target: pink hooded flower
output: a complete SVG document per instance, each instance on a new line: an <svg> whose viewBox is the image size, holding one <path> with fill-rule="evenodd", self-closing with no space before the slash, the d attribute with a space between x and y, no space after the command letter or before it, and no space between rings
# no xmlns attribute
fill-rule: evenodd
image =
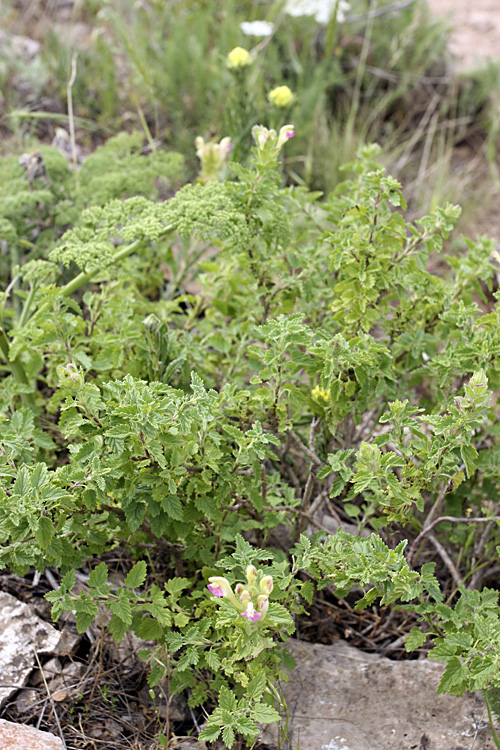
<svg viewBox="0 0 500 750"><path fill-rule="evenodd" d="M254 622L258 621L262 616L260 612L256 612L252 603L253 602L249 602L247 606L246 611L242 613L241 617L245 617Z"/></svg>
<svg viewBox="0 0 500 750"><path fill-rule="evenodd" d="M228 581L224 578L215 576L208 579L209 583L207 587L211 593L218 597L234 598L234 594Z"/></svg>

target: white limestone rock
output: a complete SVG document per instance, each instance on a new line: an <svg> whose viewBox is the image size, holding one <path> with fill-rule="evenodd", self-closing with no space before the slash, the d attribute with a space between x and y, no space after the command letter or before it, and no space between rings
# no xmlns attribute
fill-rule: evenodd
<svg viewBox="0 0 500 750"><path fill-rule="evenodd" d="M0 708L4 705L10 696L18 689L24 686L31 671L36 664L34 652L40 654L53 652L59 643L60 637L60 632L34 614L30 606L21 602L9 594L0 591Z"/></svg>
<svg viewBox="0 0 500 750"><path fill-rule="evenodd" d="M478 694L455 697L448 694L437 695L436 690L445 666L428 660L412 660L394 661L358 650L341 641L331 645L314 644L291 640L285 645L297 661L297 668L291 673L290 682L283 687L290 714L288 738L293 748L300 746L300 750L406 750L410 748L432 750L469 750L476 733L478 750L494 750L483 702ZM278 744L276 730L270 728L264 732L263 739Z"/></svg>

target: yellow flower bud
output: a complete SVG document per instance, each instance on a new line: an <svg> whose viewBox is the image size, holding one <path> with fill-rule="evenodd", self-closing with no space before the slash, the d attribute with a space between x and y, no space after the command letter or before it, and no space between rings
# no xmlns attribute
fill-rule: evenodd
<svg viewBox="0 0 500 750"><path fill-rule="evenodd" d="M268 596L264 595L260 595L257 599L257 604L258 610L261 614L262 615L262 619L264 619L267 613L269 607L269 603Z"/></svg>
<svg viewBox="0 0 500 750"><path fill-rule="evenodd" d="M268 595L272 592L273 588L273 580L272 576L264 576L260 582L260 590L263 594Z"/></svg>
<svg viewBox="0 0 500 750"><path fill-rule="evenodd" d="M288 86L283 85L275 88L269 92L268 97L269 102L273 105L282 108L287 107L294 101L294 96L292 92Z"/></svg>
<svg viewBox="0 0 500 750"><path fill-rule="evenodd" d="M252 57L248 51L241 47L236 47L227 55L227 67L230 69L239 69L247 66L252 63Z"/></svg>
<svg viewBox="0 0 500 750"><path fill-rule="evenodd" d="M248 565L245 572L249 584L254 583L257 579L257 571L254 565Z"/></svg>

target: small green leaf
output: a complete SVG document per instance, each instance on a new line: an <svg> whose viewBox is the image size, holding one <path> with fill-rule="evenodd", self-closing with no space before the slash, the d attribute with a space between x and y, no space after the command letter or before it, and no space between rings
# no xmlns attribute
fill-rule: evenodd
<svg viewBox="0 0 500 750"><path fill-rule="evenodd" d="M165 585L167 592L175 596L181 593L185 589L191 586L191 580L184 578L177 577L168 580Z"/></svg>
<svg viewBox="0 0 500 750"><path fill-rule="evenodd" d="M233 747L235 736L234 730L230 727L224 727L222 734L222 739L226 746L229 750Z"/></svg>
<svg viewBox="0 0 500 750"><path fill-rule="evenodd" d="M88 581L88 585L94 588L98 588L102 586L107 582L108 576L108 569L106 564L102 562L90 573Z"/></svg>
<svg viewBox="0 0 500 750"><path fill-rule="evenodd" d="M148 618L141 621L138 629L138 633L139 637L145 640L159 640L163 635L163 629L157 621L153 619Z"/></svg>
<svg viewBox="0 0 500 750"><path fill-rule="evenodd" d="M476 467L476 459L478 458L478 454L473 446L467 446L463 445L460 449L462 459L465 464L467 476L469 478L474 474Z"/></svg>
<svg viewBox="0 0 500 750"><path fill-rule="evenodd" d="M236 699L233 692L223 685L220 690L219 697L219 705L222 710L226 710L230 712L234 711L236 707Z"/></svg>
<svg viewBox="0 0 500 750"><path fill-rule="evenodd" d="M119 643L124 637L128 630L128 625L121 618L114 614L111 618L109 623L108 628L115 642Z"/></svg>
<svg viewBox="0 0 500 750"><path fill-rule="evenodd" d="M72 590L75 585L76 581L76 575L75 570L71 570L67 573L66 573L61 582L61 593L65 593Z"/></svg>
<svg viewBox="0 0 500 750"><path fill-rule="evenodd" d="M447 665L446 669L437 689L438 694L449 692L450 693L457 696L462 695L466 690L468 686L467 673L467 668L460 662L459 658L455 656L450 659Z"/></svg>
<svg viewBox="0 0 500 750"><path fill-rule="evenodd" d="M277 722L280 720L280 716L274 708L268 705L263 703L258 704L253 706L251 710L251 715L254 720L259 723L269 724L270 723Z"/></svg>
<svg viewBox="0 0 500 750"><path fill-rule="evenodd" d="M220 660L216 652L211 649L205 653L205 658L207 665L213 672L217 672L220 668Z"/></svg>
<svg viewBox="0 0 500 750"><path fill-rule="evenodd" d="M314 583L309 580L302 583L300 591L301 596L306 600L309 605L311 605L314 596L315 588Z"/></svg>
<svg viewBox="0 0 500 750"><path fill-rule="evenodd" d="M266 685L266 676L264 671L261 671L249 684L247 689L247 693L248 697L255 700L261 697L265 689Z"/></svg>
<svg viewBox="0 0 500 750"><path fill-rule="evenodd" d="M200 741L211 742L215 741L219 736L221 731L221 727L215 726L209 726L203 729L198 738Z"/></svg>
<svg viewBox="0 0 500 750"><path fill-rule="evenodd" d="M406 639L405 644L405 649L409 654L422 646L426 639L426 635L417 627L413 627L410 631Z"/></svg>
<svg viewBox="0 0 500 750"><path fill-rule="evenodd" d="M50 518L46 516L42 516L39 520L38 528L34 535L38 543L42 550L47 550L51 543L52 539L54 535L54 526Z"/></svg>
<svg viewBox="0 0 500 750"><path fill-rule="evenodd" d="M77 632L80 634L85 632L90 626L94 620L95 615L88 612L80 611L76 611L76 618Z"/></svg>
<svg viewBox="0 0 500 750"><path fill-rule="evenodd" d="M449 644L444 640L439 640L434 647L428 654L428 658L432 660L447 662L456 654L457 650L457 646Z"/></svg>
<svg viewBox="0 0 500 750"><path fill-rule="evenodd" d="M118 599L110 602L109 606L114 615L119 618L129 627L132 623L131 605L129 600L123 596Z"/></svg>
<svg viewBox="0 0 500 750"><path fill-rule="evenodd" d="M147 566L145 561L142 560L137 562L129 572L125 579L125 586L132 588L136 588L141 586L144 582L146 578L147 572Z"/></svg>

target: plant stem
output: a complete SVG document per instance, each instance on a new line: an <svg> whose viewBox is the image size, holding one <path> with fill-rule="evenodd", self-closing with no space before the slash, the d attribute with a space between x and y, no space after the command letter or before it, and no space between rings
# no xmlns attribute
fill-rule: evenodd
<svg viewBox="0 0 500 750"><path fill-rule="evenodd" d="M18 320L17 327L23 327L26 323L28 319L29 315L29 311L37 288L37 284L36 279L31 286L29 292Z"/></svg>
<svg viewBox="0 0 500 750"><path fill-rule="evenodd" d="M486 704L488 715L493 740L495 744L497 749L500 750L500 740L494 728L492 712L491 709L487 693L487 690L483 690L483 694Z"/></svg>
<svg viewBox="0 0 500 750"><path fill-rule="evenodd" d="M82 272L76 276L61 289L61 294L66 297L71 296L76 291L83 286L97 274L103 266L99 265L87 272ZM142 240L136 240L136 241L122 248L113 255L112 262L114 263L126 257L133 252L137 250L142 246L143 242Z"/></svg>
<svg viewBox="0 0 500 750"><path fill-rule="evenodd" d="M26 374L23 366L19 358L11 361L9 356L10 350L10 345L4 330L0 327L0 349L16 381L20 384L29 385L29 381ZM36 407L34 397L32 393L21 393L21 398L24 404L36 412Z"/></svg>
<svg viewBox="0 0 500 750"><path fill-rule="evenodd" d="M460 523L472 524L473 523L489 523L495 521L500 521L500 516L476 517L463 517L463 518L451 516L441 516L425 527L421 531L412 544L407 557L408 564L410 565L413 559L414 554L419 543L436 525L443 522Z"/></svg>
<svg viewBox="0 0 500 750"><path fill-rule="evenodd" d="M61 292L63 296L69 296L83 286L97 274L102 268L101 264L87 272L82 272L75 277L62 288ZM110 265L114 264L141 248L146 241L141 239L123 247L116 252L112 257ZM174 230L174 224L166 227L160 238L160 239Z"/></svg>

